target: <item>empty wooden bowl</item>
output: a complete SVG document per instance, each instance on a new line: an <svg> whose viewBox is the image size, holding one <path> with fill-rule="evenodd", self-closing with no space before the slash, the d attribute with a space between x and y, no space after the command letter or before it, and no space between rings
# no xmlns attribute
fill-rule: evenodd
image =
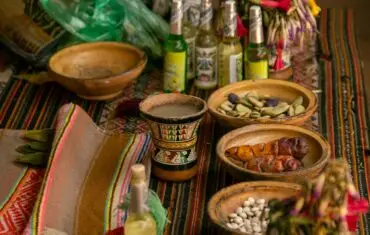
<svg viewBox="0 0 370 235"><path fill-rule="evenodd" d="M239 180L270 180L296 182L300 181L302 179L311 179L316 178L326 165L330 155L330 147L327 141L317 133L298 126L279 124L255 124L234 130L224 135L217 144L216 150L218 158L226 167L227 171ZM303 137L307 139L309 151L302 161L305 166L301 169L287 172L275 173L259 172L247 169L234 163L229 157L226 157L225 152L228 148L245 145L254 145L260 143L264 143L282 138L283 137Z"/></svg>
<svg viewBox="0 0 370 235"><path fill-rule="evenodd" d="M142 72L147 62L147 57L144 52L129 44L114 42L95 42L91 43L85 43L68 47L58 52L51 57L49 61L49 79L57 82L78 95L83 98L91 100L105 100L113 98L119 95L123 89L132 83Z"/></svg>
<svg viewBox="0 0 370 235"><path fill-rule="evenodd" d="M224 230L225 230L234 234L241 234L236 231L229 228L225 225L229 222L228 219L228 215L235 212L238 207L242 206L244 201L251 197L255 199L264 199L267 201L273 199L283 199L291 197L296 195L301 191L301 186L298 184L282 182L266 181L258 181L256 182L246 182L233 185L222 189L214 195L213 195L208 204L208 214L212 222L217 225Z"/></svg>
<svg viewBox="0 0 370 235"><path fill-rule="evenodd" d="M212 93L208 100L208 105L211 115L222 125L233 128L237 128L252 124L267 123L275 123L297 125L303 125L305 121L311 118L311 117L316 110L318 105L316 96L313 92L293 82L278 80L268 79L266 80L256 80L254 81L250 80L234 83L221 88ZM303 105L307 110L303 113L295 116L289 117L269 119L253 119L234 117L218 112L217 109L220 105L228 99L227 97L230 93L234 93L238 95L242 95L253 90L262 95L269 95L273 97L277 97L286 102L291 103L299 96L303 96Z"/></svg>

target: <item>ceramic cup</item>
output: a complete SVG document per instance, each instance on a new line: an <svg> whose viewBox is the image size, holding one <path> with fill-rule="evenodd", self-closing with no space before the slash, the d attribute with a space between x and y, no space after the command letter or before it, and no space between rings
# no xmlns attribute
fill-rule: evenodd
<svg viewBox="0 0 370 235"><path fill-rule="evenodd" d="M152 173L161 179L173 181L181 181L189 179L196 175L198 167L196 149L197 135L197 131L201 121L208 108L206 102L200 98L188 95L171 93L172 94L160 94L149 97L139 104L141 115L146 121L150 128L156 151L152 159ZM181 105L191 105L195 107L195 112L187 116L169 115L154 114L150 111L157 107L170 104Z"/></svg>

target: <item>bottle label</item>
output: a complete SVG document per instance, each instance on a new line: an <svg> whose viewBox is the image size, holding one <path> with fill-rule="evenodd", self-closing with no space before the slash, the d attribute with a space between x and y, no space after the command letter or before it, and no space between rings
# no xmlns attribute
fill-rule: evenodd
<svg viewBox="0 0 370 235"><path fill-rule="evenodd" d="M242 53L238 53L240 54L232 55L230 56L229 65L229 74L230 84L233 83L240 81L242 81L242 68L243 62L242 57Z"/></svg>
<svg viewBox="0 0 370 235"><path fill-rule="evenodd" d="M188 46L188 50L187 65L187 78L189 78L191 79L195 77L195 41L195 37L190 38L186 39L186 42Z"/></svg>
<svg viewBox="0 0 370 235"><path fill-rule="evenodd" d="M261 60L263 61L253 62L248 61L248 79L253 79L251 80L260 79L267 79L268 77L268 61L266 60Z"/></svg>
<svg viewBox="0 0 370 235"><path fill-rule="evenodd" d="M187 62L186 61L186 52L168 52L165 57L164 72L164 90L174 92L181 92L185 91L185 87L186 75L185 76Z"/></svg>
<svg viewBox="0 0 370 235"><path fill-rule="evenodd" d="M217 81L217 66L216 62L217 54L217 47L205 48L196 47L196 63L197 79L198 81L207 82L213 82Z"/></svg>

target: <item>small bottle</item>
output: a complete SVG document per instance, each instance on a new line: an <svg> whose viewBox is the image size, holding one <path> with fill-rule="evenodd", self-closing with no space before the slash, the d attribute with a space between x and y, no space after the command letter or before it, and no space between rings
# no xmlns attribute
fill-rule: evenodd
<svg viewBox="0 0 370 235"><path fill-rule="evenodd" d="M268 52L264 43L264 39L262 21L262 17L261 8L258 6L253 6L250 8L250 12L249 16L250 18L249 37L249 41L247 51L247 74L248 78L253 80L258 79L267 79L268 77L269 66L268 59Z"/></svg>
<svg viewBox="0 0 370 235"><path fill-rule="evenodd" d="M164 67L164 83L163 88L165 93L186 93L186 85L187 63L187 44L182 33L182 0L172 1L171 14L170 34L164 45L165 56Z"/></svg>
<svg viewBox="0 0 370 235"><path fill-rule="evenodd" d="M146 182L145 166L141 164L136 164L131 167L132 176L131 179L131 193L130 212L125 223L124 228L124 235L156 235L156 223L148 208L146 204L148 190Z"/></svg>
<svg viewBox="0 0 370 235"><path fill-rule="evenodd" d="M197 27L193 24L195 23L190 20L190 11L191 3L187 0L185 0L183 6L183 32L184 38L187 44L188 49L187 53L187 80L193 80L196 74L195 69L195 41L197 33Z"/></svg>
<svg viewBox="0 0 370 235"><path fill-rule="evenodd" d="M224 14L225 0L221 0L221 2L219 8L217 10L215 19L214 23L214 27L216 30L216 35L219 41L222 41L222 37L224 28Z"/></svg>
<svg viewBox="0 0 370 235"><path fill-rule="evenodd" d="M211 0L202 0L202 7L199 32L196 39L196 75L195 86L201 89L211 89L216 87L217 85L217 38L213 29L212 28L212 24L213 12Z"/></svg>
<svg viewBox="0 0 370 235"><path fill-rule="evenodd" d="M219 51L218 62L218 81L220 87L243 80L243 71L242 73L243 65L243 51L242 46L239 39L236 35L237 19L236 6L234 1L225 1L224 18L224 29L222 42L220 43L218 53Z"/></svg>

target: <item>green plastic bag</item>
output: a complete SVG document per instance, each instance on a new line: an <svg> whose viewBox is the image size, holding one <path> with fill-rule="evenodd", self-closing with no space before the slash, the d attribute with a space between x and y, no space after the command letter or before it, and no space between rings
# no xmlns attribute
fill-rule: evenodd
<svg viewBox="0 0 370 235"><path fill-rule="evenodd" d="M122 41L130 43L142 49L147 52L149 56L157 58L162 56L162 41L169 35L169 25L162 18L151 11L147 7L141 0L39 0L46 12L47 12L68 31L79 39L85 41Z"/></svg>

